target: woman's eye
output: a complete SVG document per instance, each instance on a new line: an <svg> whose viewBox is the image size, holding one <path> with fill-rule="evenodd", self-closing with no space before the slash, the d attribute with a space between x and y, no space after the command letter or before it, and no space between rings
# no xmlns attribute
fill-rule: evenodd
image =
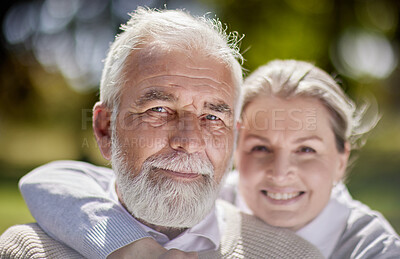
<svg viewBox="0 0 400 259"><path fill-rule="evenodd" d="M315 149L314 149L310 147L301 147L299 150L299 152L304 153L316 153Z"/></svg>
<svg viewBox="0 0 400 259"><path fill-rule="evenodd" d="M163 113L167 112L167 110L165 108L161 107L154 107L150 109L151 111Z"/></svg>
<svg viewBox="0 0 400 259"><path fill-rule="evenodd" d="M217 120L220 118L216 116L211 114L209 114L204 117L208 120L214 120L212 121Z"/></svg>
<svg viewBox="0 0 400 259"><path fill-rule="evenodd" d="M270 150L265 146L255 146L250 150L253 152L270 152Z"/></svg>

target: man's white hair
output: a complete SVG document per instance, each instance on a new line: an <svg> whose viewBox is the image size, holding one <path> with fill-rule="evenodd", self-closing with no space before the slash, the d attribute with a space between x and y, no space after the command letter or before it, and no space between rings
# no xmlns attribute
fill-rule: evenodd
<svg viewBox="0 0 400 259"><path fill-rule="evenodd" d="M160 49L167 51L175 50L184 51L189 53L198 52L217 59L226 64L232 73L232 78L235 84L236 95L235 110L236 114L235 118L239 117L241 106L241 95L240 90L242 83L242 68L239 62L243 60L239 50L238 44L241 38L235 33L227 33L222 24L219 20L205 17L195 17L182 10L160 10L140 7L131 14L131 18L126 25L121 26L123 32L116 37L110 48L106 58L101 80L100 85L100 101L111 109L118 109L120 96L122 87L126 81L124 73L128 58L133 51L151 46L155 46Z"/></svg>

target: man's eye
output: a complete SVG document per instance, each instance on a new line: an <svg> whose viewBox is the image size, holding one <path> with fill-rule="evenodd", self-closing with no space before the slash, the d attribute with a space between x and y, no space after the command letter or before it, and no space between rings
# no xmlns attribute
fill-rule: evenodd
<svg viewBox="0 0 400 259"><path fill-rule="evenodd" d="M154 107L149 110L156 112L165 113L168 111L164 108L162 107L161 107Z"/></svg>
<svg viewBox="0 0 400 259"><path fill-rule="evenodd" d="M211 120L216 121L214 120L219 120L219 117L215 116L216 115L208 114L210 115L206 115L205 117L207 120Z"/></svg>
<svg viewBox="0 0 400 259"><path fill-rule="evenodd" d="M315 149L314 149L310 147L301 147L299 150L300 153L316 153Z"/></svg>

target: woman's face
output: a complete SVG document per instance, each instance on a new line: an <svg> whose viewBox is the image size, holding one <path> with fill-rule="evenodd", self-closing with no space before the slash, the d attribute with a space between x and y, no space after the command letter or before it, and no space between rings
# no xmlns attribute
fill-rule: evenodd
<svg viewBox="0 0 400 259"><path fill-rule="evenodd" d="M261 96L257 98L246 107L241 125L237 150L235 156L236 166L240 173L239 189L247 204L254 214L271 225L298 230L316 217L328 203L333 185L342 178L345 171L349 152L347 143L345 153L339 153L336 147L334 134L330 122L330 114L318 99L303 97L292 98L287 100L274 97Z"/></svg>

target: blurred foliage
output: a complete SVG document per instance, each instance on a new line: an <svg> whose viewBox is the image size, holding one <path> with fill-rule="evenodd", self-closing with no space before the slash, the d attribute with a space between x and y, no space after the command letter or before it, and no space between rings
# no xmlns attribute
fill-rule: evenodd
<svg viewBox="0 0 400 259"><path fill-rule="evenodd" d="M22 197L19 192L18 187L14 182L8 182L3 180L0 184L0 204L1 208L0 213L0 217L1 221L0 226L0 233L2 233L10 226L19 223L34 222L33 218L24 202Z"/></svg>
<svg viewBox="0 0 400 259"><path fill-rule="evenodd" d="M364 148L358 154L358 158L348 178L348 184L353 196L383 213L400 232L400 176L399 172L400 164L400 70L397 62L400 37L399 20L400 1L394 0L223 0L160 1L106 0L53 0L15 1L2 1L1 8L2 33L0 37L0 195L0 232L11 225L32 220L17 190L17 180L36 166L57 159L76 159L103 165L108 165L98 151L91 129L91 109L98 98L97 89L105 51L114 34L118 32L118 24L125 22L128 18L126 14L140 4L146 4L152 7L184 8L195 14L210 12L209 16L216 15L231 30L244 34L241 46L246 61L244 65L248 73L270 60L291 58L311 61L336 77L350 96L359 101L364 96L375 96L383 117Z"/></svg>

